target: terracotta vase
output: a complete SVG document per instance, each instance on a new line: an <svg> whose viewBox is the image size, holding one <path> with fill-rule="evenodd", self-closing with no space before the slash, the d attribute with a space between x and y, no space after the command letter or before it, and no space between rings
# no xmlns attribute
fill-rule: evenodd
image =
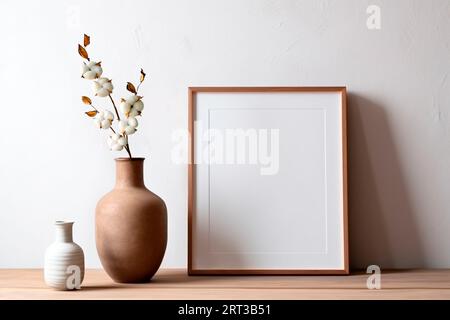
<svg viewBox="0 0 450 320"><path fill-rule="evenodd" d="M116 163L116 183L114 189L108 193L98 202L96 210L96 246L102 264L105 270L114 281L122 283L148 282L159 268L165 252L167 241L167 210L164 201L158 196L147 189L144 183L143 172L144 158L117 158Z"/></svg>

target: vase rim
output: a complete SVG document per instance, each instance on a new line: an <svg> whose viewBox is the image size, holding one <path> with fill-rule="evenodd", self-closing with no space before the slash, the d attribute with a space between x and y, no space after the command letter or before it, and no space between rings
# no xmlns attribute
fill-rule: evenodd
<svg viewBox="0 0 450 320"><path fill-rule="evenodd" d="M146 159L143 157L135 157L131 158L123 157L118 157L120 158L115 158L115 161L143 161Z"/></svg>
<svg viewBox="0 0 450 320"><path fill-rule="evenodd" d="M56 225L70 225L74 224L74 221L66 220L57 220L53 223Z"/></svg>

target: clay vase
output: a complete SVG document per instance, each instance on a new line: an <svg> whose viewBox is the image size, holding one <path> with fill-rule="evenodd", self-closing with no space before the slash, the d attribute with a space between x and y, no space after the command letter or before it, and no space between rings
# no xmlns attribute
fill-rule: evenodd
<svg viewBox="0 0 450 320"><path fill-rule="evenodd" d="M143 173L144 158L117 158L116 163L116 183L114 189L101 198L96 207L96 246L102 264L106 272L115 282L126 283L148 282L160 267L165 251L167 243L167 210L164 201L158 196L145 187Z"/></svg>

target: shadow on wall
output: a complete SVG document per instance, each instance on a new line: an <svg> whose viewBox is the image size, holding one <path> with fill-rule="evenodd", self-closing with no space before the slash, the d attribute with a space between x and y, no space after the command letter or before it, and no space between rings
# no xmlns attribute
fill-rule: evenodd
<svg viewBox="0 0 450 320"><path fill-rule="evenodd" d="M348 96L348 130L349 202L350 260L352 268L358 269L365 268L372 263L384 268L399 268L424 267L425 259L413 205L409 196L407 184L402 173L402 168L385 110L383 106L351 92Z"/></svg>

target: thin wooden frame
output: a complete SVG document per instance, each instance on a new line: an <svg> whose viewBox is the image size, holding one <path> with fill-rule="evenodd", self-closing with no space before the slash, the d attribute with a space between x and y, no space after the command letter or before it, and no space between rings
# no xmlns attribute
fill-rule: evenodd
<svg viewBox="0 0 450 320"><path fill-rule="evenodd" d="M191 275L345 275L349 274L349 251L348 228L348 181L347 174L348 170L347 165L347 114L346 87L188 87L188 130L190 135L188 148L189 152L188 175L188 274ZM196 93L261 93L272 92L328 92L339 93L341 97L342 140L342 192L343 206L342 210L343 214L343 259L344 269L252 269L195 269L193 266L193 225L195 220L194 203L195 181L194 146L194 120L196 119L195 106Z"/></svg>

